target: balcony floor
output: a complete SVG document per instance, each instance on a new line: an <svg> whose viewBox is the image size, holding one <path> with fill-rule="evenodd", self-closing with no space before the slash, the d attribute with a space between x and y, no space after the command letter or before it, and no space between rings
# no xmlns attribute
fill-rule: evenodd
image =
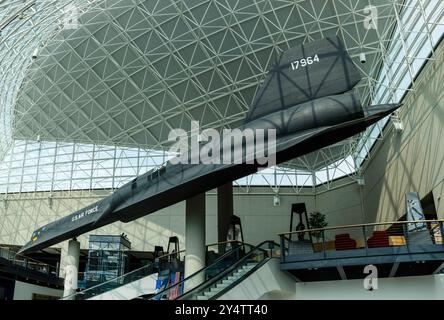
<svg viewBox="0 0 444 320"><path fill-rule="evenodd" d="M428 244L426 245L420 245L398 246L375 248L366 248L338 251L331 251L297 254L286 254L284 260L281 261L281 269L288 271L301 281L315 281L357 279L361 279L367 276L363 272L365 266L371 264L378 267L378 277L392 277L426 275L440 272L444 267L444 246L441 244Z"/></svg>

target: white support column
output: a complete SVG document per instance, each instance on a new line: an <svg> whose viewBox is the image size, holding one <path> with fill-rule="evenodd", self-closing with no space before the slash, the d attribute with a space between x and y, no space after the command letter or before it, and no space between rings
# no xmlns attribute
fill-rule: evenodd
<svg viewBox="0 0 444 320"><path fill-rule="evenodd" d="M186 278L199 270L205 267L205 220L205 193L202 193L186 200L186 221L185 244L186 249L185 262L185 278ZM198 285L204 281L204 275L203 273L195 278L191 281L186 282L185 286L185 290L189 290Z"/></svg>
<svg viewBox="0 0 444 320"><path fill-rule="evenodd" d="M78 271L79 265L80 247L80 243L75 239L69 241L68 247L68 251L66 259L65 275L64 288L64 292L63 296L65 297L71 295L75 293L78 286Z"/></svg>

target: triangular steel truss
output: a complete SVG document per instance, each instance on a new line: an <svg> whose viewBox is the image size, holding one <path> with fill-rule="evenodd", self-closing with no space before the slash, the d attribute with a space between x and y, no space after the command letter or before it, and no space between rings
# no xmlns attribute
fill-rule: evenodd
<svg viewBox="0 0 444 320"><path fill-rule="evenodd" d="M10 193L18 183L20 192L38 190L37 185L46 190L62 190L112 188L153 166L142 155L166 150L168 134L173 127L189 130L191 120L198 120L203 128L231 128L240 124L273 59L281 52L289 47L331 35L339 35L364 77L357 88L364 102L371 104L399 101L407 90L415 90L414 79L423 62L433 59L433 47L443 33L444 2L436 0L326 0L278 0L197 0L193 1L165 0L105 1L83 0L31 0L27 1L3 0L0 5L0 159L7 154L0 169L0 180L6 177ZM292 185L296 190L321 184L329 187L331 181L343 175L351 176L369 155L370 147L379 139L386 120L360 135L290 162L270 173L264 172L237 182L247 187L253 184L269 185L274 191L280 185ZM57 161L59 155L54 155L55 165L51 170L39 161L45 157L38 155L31 166L40 167L33 181L23 168L21 175L13 172L15 161L28 161L13 159L18 147L40 145L40 149L55 153L66 149L66 161ZM130 161L130 165L119 171L118 161ZM96 150L105 150L106 158L96 159ZM90 158L77 160L78 156L90 153ZM363 65L360 60L364 52L366 61ZM11 182L11 176L18 178L19 182Z"/></svg>

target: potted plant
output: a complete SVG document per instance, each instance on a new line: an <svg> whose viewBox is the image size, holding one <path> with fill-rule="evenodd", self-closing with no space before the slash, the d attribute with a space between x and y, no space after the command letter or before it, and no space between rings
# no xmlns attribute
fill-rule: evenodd
<svg viewBox="0 0 444 320"><path fill-rule="evenodd" d="M325 215L319 212L316 211L309 214L309 221L310 229L320 229L324 228L329 224L327 224ZM315 251L321 251L322 247L323 246L319 243L322 236L323 236L322 231L312 231L311 234L312 239L314 238L316 241L313 240Z"/></svg>

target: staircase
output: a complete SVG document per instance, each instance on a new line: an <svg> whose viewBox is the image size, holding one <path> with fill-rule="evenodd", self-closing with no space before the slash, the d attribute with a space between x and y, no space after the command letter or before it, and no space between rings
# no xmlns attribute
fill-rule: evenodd
<svg viewBox="0 0 444 320"><path fill-rule="evenodd" d="M185 252L177 250L158 257L153 261L144 266L120 276L101 283L71 295L61 298L64 300L126 300L135 299L141 296L155 294L158 289L156 286L159 274L165 273L169 274L173 266L176 271L182 269L180 272L183 272L183 262L179 256ZM206 245L207 256L214 251L209 249L213 247L219 248L220 243ZM231 249L225 253L229 257L238 258L237 252L231 253ZM213 255L212 258L216 261L221 260ZM228 241L235 245L239 243L236 241ZM212 271L217 274L221 271L217 269ZM216 263L212 260L210 266ZM205 267L205 270L212 268ZM178 287L173 285L174 288Z"/></svg>
<svg viewBox="0 0 444 320"><path fill-rule="evenodd" d="M248 262L244 265L243 265L236 269L230 274L215 284L215 286L209 288L202 292L197 296L197 300L207 300L213 298L217 294L221 292L231 285L237 281L241 279L251 270L259 263L257 262Z"/></svg>

